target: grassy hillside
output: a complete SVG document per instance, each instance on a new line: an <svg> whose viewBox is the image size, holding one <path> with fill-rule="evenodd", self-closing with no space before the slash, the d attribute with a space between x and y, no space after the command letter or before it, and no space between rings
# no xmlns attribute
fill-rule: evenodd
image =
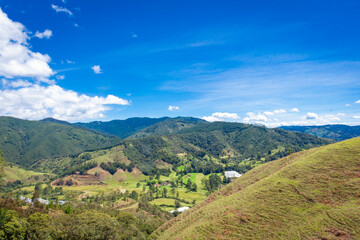
<svg viewBox="0 0 360 240"><path fill-rule="evenodd" d="M111 137L89 131L78 127L46 121L30 121L18 119L10 117L0 117L0 149L3 151L6 161L16 163L23 166L27 166L40 159L50 158L79 153L89 149L104 147L113 145L119 142L118 137Z"/></svg>
<svg viewBox="0 0 360 240"><path fill-rule="evenodd" d="M360 137L350 140L296 153L281 159L260 166L248 172L235 181L225 186L202 203L185 213L165 224L157 230L154 236L160 239L360 239L360 177L359 173L360 159Z"/></svg>
<svg viewBox="0 0 360 240"><path fill-rule="evenodd" d="M306 133L319 137L332 139L336 141L340 141L360 136L360 126L335 125L326 125L322 126L285 126L281 127L282 129L290 131L294 131Z"/></svg>
<svg viewBox="0 0 360 240"><path fill-rule="evenodd" d="M4 178L3 178L6 182L10 181L11 182L18 180L22 181L23 182L28 182L32 179L36 180L45 175L47 175L45 173L30 171L20 168L17 166L5 166L4 169Z"/></svg>
<svg viewBox="0 0 360 240"><path fill-rule="evenodd" d="M121 138L126 138L135 133L147 127L162 121L169 119L167 117L159 118L141 118L135 117L137 118L131 118L124 120L113 120L108 122L96 121L88 123L76 123L75 125L88 129L92 129L105 134L115 135Z"/></svg>

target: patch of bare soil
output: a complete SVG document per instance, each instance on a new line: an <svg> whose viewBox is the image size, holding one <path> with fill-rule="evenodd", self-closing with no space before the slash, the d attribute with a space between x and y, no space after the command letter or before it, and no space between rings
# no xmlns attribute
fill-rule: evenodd
<svg viewBox="0 0 360 240"><path fill-rule="evenodd" d="M105 183L102 183L99 177L94 175L89 174L79 175L77 174L73 174L75 175L72 175L61 178L54 180L51 184L54 186L70 186L75 185L79 186L80 185L102 185Z"/></svg>

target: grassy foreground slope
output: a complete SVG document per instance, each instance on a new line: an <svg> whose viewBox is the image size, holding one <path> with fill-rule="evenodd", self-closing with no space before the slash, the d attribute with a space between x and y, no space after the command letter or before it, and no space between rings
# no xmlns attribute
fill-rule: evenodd
<svg viewBox="0 0 360 240"><path fill-rule="evenodd" d="M360 239L360 137L349 140L293 154L284 158L262 165L248 172L232 183L225 186L202 203L160 227L153 235L160 239Z"/></svg>

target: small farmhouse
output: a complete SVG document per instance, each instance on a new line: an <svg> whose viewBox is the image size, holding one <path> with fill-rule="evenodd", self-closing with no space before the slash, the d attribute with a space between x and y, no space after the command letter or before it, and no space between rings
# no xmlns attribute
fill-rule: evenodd
<svg viewBox="0 0 360 240"><path fill-rule="evenodd" d="M235 171L225 171L225 177L230 179L231 180L232 180L241 176L242 175Z"/></svg>
<svg viewBox="0 0 360 240"><path fill-rule="evenodd" d="M168 211L171 213L176 212L174 211L179 212L183 212L190 209L188 206L183 206L185 207L177 208L179 209Z"/></svg>

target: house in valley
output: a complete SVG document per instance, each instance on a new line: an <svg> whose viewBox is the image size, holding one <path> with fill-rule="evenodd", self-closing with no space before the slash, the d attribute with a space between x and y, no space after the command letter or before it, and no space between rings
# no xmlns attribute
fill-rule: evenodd
<svg viewBox="0 0 360 240"><path fill-rule="evenodd" d="M225 171L225 177L231 180L235 179L241 176L242 174L239 173L235 171Z"/></svg>

